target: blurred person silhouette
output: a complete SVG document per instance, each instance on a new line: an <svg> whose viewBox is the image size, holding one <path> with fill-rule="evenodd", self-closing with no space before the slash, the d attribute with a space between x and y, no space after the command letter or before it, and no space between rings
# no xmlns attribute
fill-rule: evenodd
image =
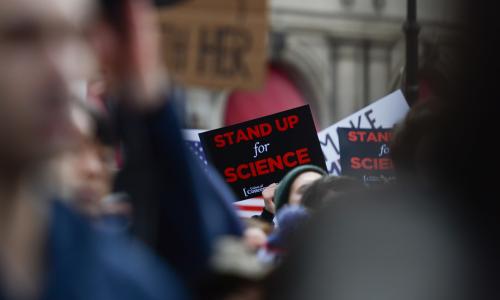
<svg viewBox="0 0 500 300"><path fill-rule="evenodd" d="M101 67L106 70L104 79L107 87L107 104L113 117L122 146L124 161L115 183L115 191L128 193L132 201L133 221L132 232L151 247L176 270L191 287L196 288L210 273L209 259L214 254L215 244L218 239L228 235L242 236L242 227L233 207L234 197L222 179L209 167L207 171L186 147L180 129L181 122L176 110L172 87L162 63L155 7L150 0L100 0L101 21L94 40L100 59ZM155 5L169 5L173 1L165 1Z"/></svg>
<svg viewBox="0 0 500 300"><path fill-rule="evenodd" d="M330 201L345 194L351 193L363 190L365 187L362 183L354 178L346 176L324 176L324 177L312 183L305 191L302 198L302 204L308 209L312 211L316 211L321 209Z"/></svg>
<svg viewBox="0 0 500 300"><path fill-rule="evenodd" d="M399 181L406 182L417 182L423 186L430 188L444 184L447 175L442 172L450 168L445 165L449 160L450 155L448 146L439 149L435 146L441 144L451 146L458 137L454 133L452 116L455 112L453 106L437 98L432 98L427 101L419 103L412 107L402 122L396 126L392 143L391 144L391 155Z"/></svg>
<svg viewBox="0 0 500 300"><path fill-rule="evenodd" d="M94 65L93 52L87 39L94 23L96 3L82 0L50 0L46 1L22 0L5 0L0 3L0 118L2 122L0 129L0 215L0 299L186 299L187 291L174 273L143 246L125 236L109 235L95 230L80 216L60 201L55 201L50 190L50 174L46 173L47 163L55 156L71 148L77 140L77 132L70 119L69 103L75 96L72 92L72 83L87 77L92 71Z"/></svg>
<svg viewBox="0 0 500 300"><path fill-rule="evenodd" d="M441 197L432 198L407 189L396 191L393 187L387 191L368 191L338 196L330 194L326 197L332 197L324 208L316 212L307 226L303 228L292 244L291 249L284 261L268 281L267 299L338 299L342 300L375 299L461 299L466 291L461 288L466 286L468 272L474 271L467 258L467 248L460 225L452 214L446 210Z"/></svg>
<svg viewBox="0 0 500 300"><path fill-rule="evenodd" d="M253 217L272 224L276 213L276 212L287 204L295 205L301 203L302 195L309 184L327 175L327 173L322 169L313 165L303 165L290 170L283 178L279 184L274 183L265 188L262 193L265 205L263 212L259 215Z"/></svg>

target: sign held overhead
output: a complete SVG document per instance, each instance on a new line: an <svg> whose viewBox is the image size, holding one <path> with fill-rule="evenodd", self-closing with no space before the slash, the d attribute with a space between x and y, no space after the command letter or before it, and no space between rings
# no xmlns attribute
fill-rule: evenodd
<svg viewBox="0 0 500 300"><path fill-rule="evenodd" d="M320 145L309 106L301 107L227 127L205 132L199 134L207 159L220 173L236 194L241 200L259 196L264 188L273 182L279 182L288 171L300 165L310 164L318 166L326 170L325 161Z"/></svg>
<svg viewBox="0 0 500 300"><path fill-rule="evenodd" d="M167 66L173 78L187 85L200 86L211 89L244 89L251 90L258 89L263 85L266 71L268 23L267 16L267 0L191 0L177 6L160 10L160 23L163 47Z"/></svg>
<svg viewBox="0 0 500 300"><path fill-rule="evenodd" d="M368 185L393 182L396 178L393 163L390 154L390 145L392 138L392 129L366 129L338 128L338 133L340 148L340 162L342 170L342 175L352 176L359 179Z"/></svg>

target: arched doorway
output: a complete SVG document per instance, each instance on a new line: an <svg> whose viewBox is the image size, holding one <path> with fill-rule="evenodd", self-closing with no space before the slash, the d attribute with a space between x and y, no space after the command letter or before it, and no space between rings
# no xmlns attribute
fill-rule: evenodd
<svg viewBox="0 0 500 300"><path fill-rule="evenodd" d="M260 91L236 91L230 94L227 101L224 116L224 125L227 126L257 118L290 109L307 104L304 96L299 89L293 82L288 75L286 70L276 65L270 65L265 83L263 87Z"/></svg>

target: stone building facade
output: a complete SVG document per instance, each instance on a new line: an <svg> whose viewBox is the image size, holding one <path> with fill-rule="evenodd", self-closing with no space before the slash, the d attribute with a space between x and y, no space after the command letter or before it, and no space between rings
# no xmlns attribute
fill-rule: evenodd
<svg viewBox="0 0 500 300"><path fill-rule="evenodd" d="M280 66L300 91L306 102L310 104L320 129L324 128L379 98L400 87L405 62L404 35L402 29L406 14L406 0L270 0L269 7L270 28L269 37L269 62ZM421 29L420 37L421 47L420 51L421 61L432 60L437 69L442 64L446 64L448 49L456 48L455 37L460 29L460 11L454 0L418 0L418 16ZM228 97L232 91L210 91L198 88L188 88L185 92L185 111L188 128L213 129L224 125L224 115Z"/></svg>

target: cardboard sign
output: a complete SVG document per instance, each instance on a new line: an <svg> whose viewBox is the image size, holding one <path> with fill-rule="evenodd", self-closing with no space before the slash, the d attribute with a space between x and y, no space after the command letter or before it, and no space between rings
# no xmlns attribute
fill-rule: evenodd
<svg viewBox="0 0 500 300"><path fill-rule="evenodd" d="M393 163L390 157L390 150L389 145L392 138L392 130L387 129L371 130L367 130L347 128L338 128L338 134L340 146L340 162L342 169L342 175L352 176L357 178L368 184L388 183L394 181L395 177Z"/></svg>
<svg viewBox="0 0 500 300"><path fill-rule="evenodd" d="M240 200L259 196L264 188L273 182L279 182L286 173L299 165L310 164L318 166L326 170L324 157L320 146L309 105L297 108L220 129L200 133L200 139L209 163L217 169L225 180L232 188Z"/></svg>
<svg viewBox="0 0 500 300"><path fill-rule="evenodd" d="M392 129L397 122L404 118L409 109L407 102L399 89L389 95L377 101L355 113L318 133L319 139L325 156L329 175L340 175L341 171L339 143L337 132L338 127L350 128L369 129Z"/></svg>
<svg viewBox="0 0 500 300"><path fill-rule="evenodd" d="M266 70L268 22L267 17L267 0L190 0L182 4L159 11L160 25L166 64L170 74L174 79L186 84L205 87L211 89L245 89L249 90L258 89L263 85Z"/></svg>

